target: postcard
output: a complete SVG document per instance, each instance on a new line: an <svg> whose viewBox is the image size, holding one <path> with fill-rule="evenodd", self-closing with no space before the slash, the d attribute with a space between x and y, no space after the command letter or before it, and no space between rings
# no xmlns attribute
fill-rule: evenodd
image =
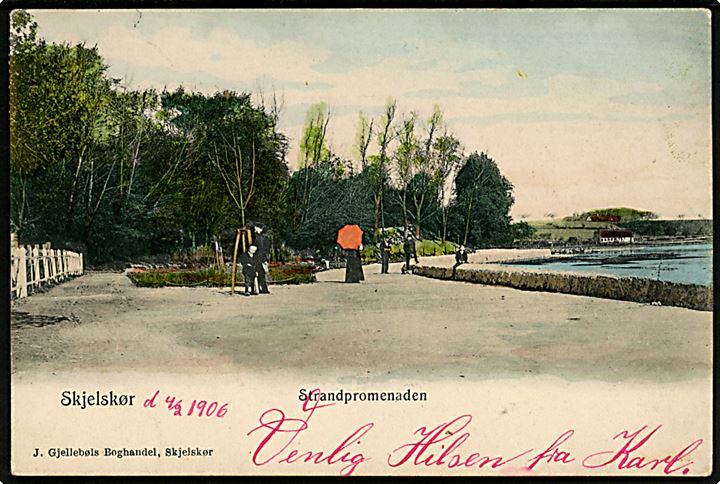
<svg viewBox="0 0 720 484"><path fill-rule="evenodd" d="M713 471L713 319L710 13L704 9L263 9L13 10L10 15L11 472L18 476L262 475L625 476L710 476Z"/></svg>

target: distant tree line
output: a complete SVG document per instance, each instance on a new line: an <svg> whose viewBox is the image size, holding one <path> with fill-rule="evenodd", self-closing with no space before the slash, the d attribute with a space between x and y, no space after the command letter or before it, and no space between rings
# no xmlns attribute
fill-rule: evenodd
<svg viewBox="0 0 720 484"><path fill-rule="evenodd" d="M709 237L713 235L713 224L712 220L702 219L696 219L692 220L636 220L617 224L621 227L629 230L637 235L653 237L670 236L699 237Z"/></svg>
<svg viewBox="0 0 720 484"><path fill-rule="evenodd" d="M616 217L623 221L642 220L653 220L658 218L657 214L651 211L646 211L623 207L596 209L566 217L563 219L570 221L583 221L595 216L609 216Z"/></svg>
<svg viewBox="0 0 720 484"><path fill-rule="evenodd" d="M415 112L399 113L396 100L390 99L377 120L359 113L354 160L345 159L332 151L326 140L332 113L324 103L309 108L300 145L299 169L291 173L287 165L288 138L276 128L281 108L275 100L253 104L250 93L226 91L208 95L178 89L174 91L133 90L123 86L121 79L111 78L97 47L49 43L38 36L36 23L27 12L13 11L10 43L11 225L24 243L45 242L84 251L92 264L131 259L138 256L183 251L218 240L226 244L234 238L235 229L256 221L271 227L276 244L298 251L332 252L337 229L345 223L357 223L364 229L371 244L385 227L410 227L420 237L484 247L510 244L528 228L511 223L512 185L501 173L495 161L483 153L464 154L461 142L448 129L437 105L429 118L423 119Z"/></svg>

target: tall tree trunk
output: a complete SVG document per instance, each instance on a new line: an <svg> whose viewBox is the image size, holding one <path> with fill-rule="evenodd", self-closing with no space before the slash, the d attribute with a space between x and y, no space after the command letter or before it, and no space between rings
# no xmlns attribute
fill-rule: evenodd
<svg viewBox="0 0 720 484"><path fill-rule="evenodd" d="M414 199L415 211L415 234L416 238L420 238L420 225L422 209L424 202L425 195L423 194L420 198L420 200Z"/></svg>
<svg viewBox="0 0 720 484"><path fill-rule="evenodd" d="M381 190L380 199L380 217L381 227L384 231L385 226L384 219L384 199L382 191Z"/></svg>
<svg viewBox="0 0 720 484"><path fill-rule="evenodd" d="M127 192L126 197L126 201L129 199L131 192L136 166L138 162L139 151L140 147L140 140L137 140L136 148L135 148L133 156L131 172L129 178Z"/></svg>
<svg viewBox="0 0 720 484"><path fill-rule="evenodd" d="M402 202L403 218L403 226L406 227L408 226L407 205L407 191L403 190Z"/></svg>
<svg viewBox="0 0 720 484"><path fill-rule="evenodd" d="M70 194L69 203L69 211L73 211L73 205L75 190L79 176L79 175L83 161L84 147L78 159L78 165L75 174Z"/></svg>
<svg viewBox="0 0 720 484"><path fill-rule="evenodd" d="M468 204L468 208L465 219L465 228L464 232L463 245L467 245L468 241L469 232L470 220L472 208L472 199Z"/></svg>
<svg viewBox="0 0 720 484"><path fill-rule="evenodd" d="M443 206L442 211L442 222L443 226L442 233L442 243L444 247L444 245L447 237L448 215L448 208Z"/></svg>
<svg viewBox="0 0 720 484"><path fill-rule="evenodd" d="M94 159L91 158L90 165L90 173L89 184L88 201L87 200L88 209L92 204L93 195L94 175Z"/></svg>
<svg viewBox="0 0 720 484"><path fill-rule="evenodd" d="M381 220L380 222L380 213L381 209L380 205L381 201L379 194L375 194L374 199L375 212L374 217L374 234L378 234L379 232Z"/></svg>
<svg viewBox="0 0 720 484"><path fill-rule="evenodd" d="M19 232L22 228L24 223L24 218L26 202L26 181L23 175L19 175L14 179L18 182L12 184L20 186L20 198L19 202L15 199L14 207L16 216L15 220L15 224ZM11 222L12 220L12 214L11 216Z"/></svg>

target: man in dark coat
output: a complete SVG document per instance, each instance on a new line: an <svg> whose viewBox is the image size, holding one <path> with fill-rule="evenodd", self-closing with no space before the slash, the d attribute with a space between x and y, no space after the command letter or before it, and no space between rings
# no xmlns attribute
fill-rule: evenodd
<svg viewBox="0 0 720 484"><path fill-rule="evenodd" d="M258 225L254 225L254 245L257 246L256 263L257 276L258 280L259 292L268 294L267 277L268 266L267 262L270 257L270 241L267 236L263 234L263 228Z"/></svg>
<svg viewBox="0 0 720 484"><path fill-rule="evenodd" d="M245 295L253 295L257 294L255 290L255 280L257 273L257 264L258 258L256 254L257 246L251 245L248 250L248 251L240 255L239 262L242 268L242 271L245 289Z"/></svg>
<svg viewBox="0 0 720 484"><path fill-rule="evenodd" d="M456 263L454 265L452 269L452 277L454 280L456 273L456 269L462 264L468 262L468 255L464 245L460 245L455 254Z"/></svg>
<svg viewBox="0 0 720 484"><path fill-rule="evenodd" d="M381 264L381 274L388 274L389 265L390 245L387 239L383 236L379 245Z"/></svg>
<svg viewBox="0 0 720 484"><path fill-rule="evenodd" d="M404 268L405 272L410 272L410 261L413 257L417 265L418 261L416 250L415 241L412 235L408 232L405 239L403 246L404 251L405 255L405 266Z"/></svg>
<svg viewBox="0 0 720 484"><path fill-rule="evenodd" d="M464 263L468 263L468 255L464 245L460 245L460 246L456 252L455 255L456 260L456 264L459 265Z"/></svg>

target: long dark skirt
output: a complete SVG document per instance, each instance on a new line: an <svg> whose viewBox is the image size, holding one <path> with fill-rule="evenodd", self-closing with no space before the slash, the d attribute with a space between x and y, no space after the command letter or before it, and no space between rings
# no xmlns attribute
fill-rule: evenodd
<svg viewBox="0 0 720 484"><path fill-rule="evenodd" d="M345 282L357 283L364 279L364 275L358 250L346 250L346 263Z"/></svg>

